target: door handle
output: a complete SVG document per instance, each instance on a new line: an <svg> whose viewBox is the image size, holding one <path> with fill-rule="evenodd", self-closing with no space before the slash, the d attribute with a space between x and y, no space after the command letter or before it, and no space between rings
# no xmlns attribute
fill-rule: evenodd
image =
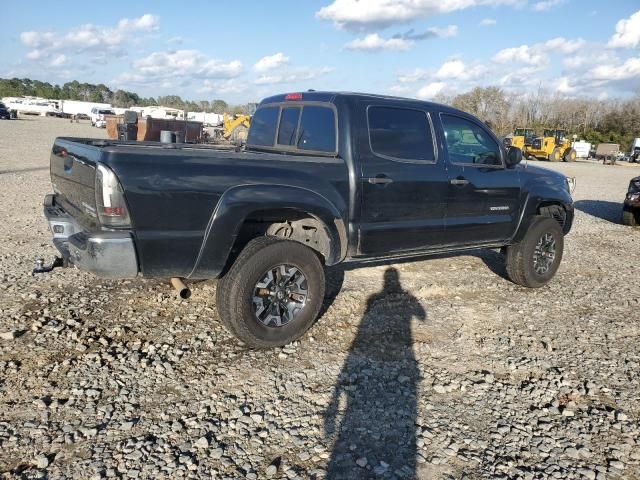
<svg viewBox="0 0 640 480"><path fill-rule="evenodd" d="M390 178L384 175L377 175L379 176L367 178L368 183L373 184L389 184L393 182L393 179Z"/></svg>
<svg viewBox="0 0 640 480"><path fill-rule="evenodd" d="M469 183L469 181L467 179L461 178L450 179L450 184L460 186L468 185Z"/></svg>

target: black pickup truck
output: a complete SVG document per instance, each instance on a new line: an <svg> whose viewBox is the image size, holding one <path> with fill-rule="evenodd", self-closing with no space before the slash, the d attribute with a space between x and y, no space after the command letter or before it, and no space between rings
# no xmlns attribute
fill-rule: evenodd
<svg viewBox="0 0 640 480"><path fill-rule="evenodd" d="M486 125L471 115L446 106L415 100L365 94L311 92L276 95L261 102L253 118L245 148L233 150L194 144L172 144L57 138L49 160L54 193L45 197L44 212L61 256L57 264L72 265L108 278L146 277L169 278L179 285L182 280L219 278L217 289L218 316L229 331L251 347L268 347L286 344L301 336L316 320L325 292L324 267L340 263L401 258L479 248L502 248L508 273L513 282L528 287L542 287L555 275L561 261L564 235L570 231L574 213L570 178L545 169L519 165L522 155L517 148L506 149Z"/></svg>

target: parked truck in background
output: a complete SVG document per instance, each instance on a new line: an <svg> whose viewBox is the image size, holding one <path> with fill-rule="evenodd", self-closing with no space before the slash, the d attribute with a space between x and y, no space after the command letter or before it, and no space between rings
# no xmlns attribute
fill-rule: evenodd
<svg viewBox="0 0 640 480"><path fill-rule="evenodd" d="M300 337L318 317L325 293L325 267L345 262L360 263L376 260L391 260L483 248L501 249L511 281L527 287L542 287L554 277L563 255L564 236L571 228L574 213L570 178L546 169L520 165L521 153L518 148L505 148L485 124L469 114L447 106L415 100L364 94L321 92L280 94L263 100L252 119L245 149L233 151L208 146L57 138L50 156L53 193L45 197L44 210L62 263L111 278L219 279L216 292L219 318L229 331L249 346L266 348L286 344Z"/></svg>

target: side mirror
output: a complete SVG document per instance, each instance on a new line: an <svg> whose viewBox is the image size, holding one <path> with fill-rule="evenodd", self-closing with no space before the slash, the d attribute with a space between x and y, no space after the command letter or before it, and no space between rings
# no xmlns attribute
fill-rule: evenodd
<svg viewBox="0 0 640 480"><path fill-rule="evenodd" d="M507 167L511 167L516 165L521 162L523 157L521 149L517 147L511 146L508 148L506 160Z"/></svg>

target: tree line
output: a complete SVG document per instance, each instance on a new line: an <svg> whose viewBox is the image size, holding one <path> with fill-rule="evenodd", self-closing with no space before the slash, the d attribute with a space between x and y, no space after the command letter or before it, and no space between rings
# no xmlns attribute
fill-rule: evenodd
<svg viewBox="0 0 640 480"><path fill-rule="evenodd" d="M436 101L450 105L473 114L489 124L498 135L503 136L513 132L516 127L532 128L541 135L543 128L557 128L566 129L569 135L577 135L579 139L594 143L610 142L619 144L622 150L627 150L633 139L640 136L640 94L628 99L601 100L584 98L567 98L557 94L551 94L542 89L525 95L510 94L497 87L477 87L468 92L454 96L440 96Z"/></svg>
<svg viewBox="0 0 640 480"><path fill-rule="evenodd" d="M619 144L625 150L634 138L640 137L640 94L625 100L602 100L583 98L567 98L557 94L551 94L542 89L525 95L508 93L497 87L477 87L468 92L453 96L439 96L435 100L455 107L473 114L489 124L499 136L504 136L519 127L535 129L539 133L545 128L564 128L571 135L575 134L581 139L593 143L610 142ZM230 105L221 99L193 101L184 99L176 95L143 98L136 93L120 89L113 91L104 84L81 83L75 80L59 86L34 79L0 79L0 97L11 96L36 96L54 99L63 99L110 103L117 107L161 105L188 111L202 111L218 113L253 113L256 104Z"/></svg>
<svg viewBox="0 0 640 480"><path fill-rule="evenodd" d="M59 100L73 100L104 103L108 103L116 107L147 106L160 105L177 109L198 112L204 111L221 114L225 112L232 113L252 113L252 104L242 105L230 105L222 99L192 101L183 99L177 95L171 95L155 97L142 97L135 93L120 89L113 91L104 84L81 83L76 80L59 85L26 78L20 79L16 78L8 79L0 78L0 97L10 97L33 96Z"/></svg>

